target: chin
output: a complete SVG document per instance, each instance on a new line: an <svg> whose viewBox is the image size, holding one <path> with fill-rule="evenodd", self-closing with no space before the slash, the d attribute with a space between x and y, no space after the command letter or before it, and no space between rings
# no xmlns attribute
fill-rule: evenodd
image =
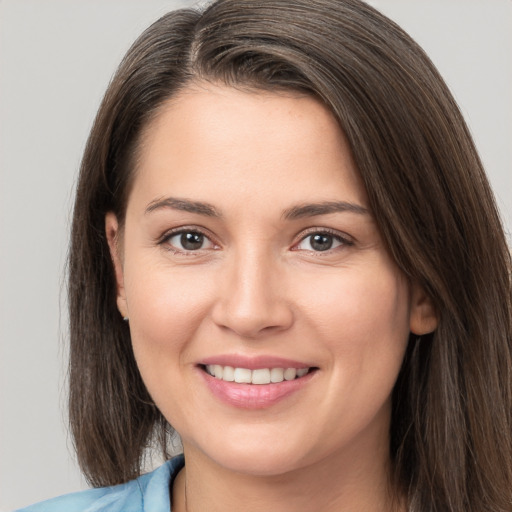
<svg viewBox="0 0 512 512"><path fill-rule="evenodd" d="M269 440L265 439L256 440L253 436L248 434L242 442L237 442L232 439L227 443L210 440L204 445L205 449L198 447L203 455L216 465L230 471L255 476L274 476L287 473L306 465L305 460L307 456L303 447L292 445L285 446L282 440L275 437ZM185 442L184 447L187 455L187 446ZM196 448L191 448L193 452Z"/></svg>
<svg viewBox="0 0 512 512"><path fill-rule="evenodd" d="M285 474L297 469L301 466L295 456L287 456L281 453L276 453L270 446L264 452L254 456L246 453L240 454L229 454L223 453L216 462L223 467L228 470L253 476L268 477Z"/></svg>

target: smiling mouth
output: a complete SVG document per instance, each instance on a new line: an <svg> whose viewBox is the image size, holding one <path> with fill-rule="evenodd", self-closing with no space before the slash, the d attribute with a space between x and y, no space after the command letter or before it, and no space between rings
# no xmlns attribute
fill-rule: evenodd
<svg viewBox="0 0 512 512"><path fill-rule="evenodd" d="M202 365L203 370L211 376L223 381L244 384L263 385L268 384L279 383L285 381L292 381L301 378L318 369L314 367L302 368L269 368L251 369L227 366L215 365Z"/></svg>

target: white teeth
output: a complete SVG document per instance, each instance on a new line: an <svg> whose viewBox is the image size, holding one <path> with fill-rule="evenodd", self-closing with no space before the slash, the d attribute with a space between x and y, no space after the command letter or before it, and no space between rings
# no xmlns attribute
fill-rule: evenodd
<svg viewBox="0 0 512 512"><path fill-rule="evenodd" d="M230 366L212 365L206 365L206 372L218 379L231 382L261 385L266 384L283 382L283 380L290 381L304 376L309 372L309 368L266 368L253 370L242 368L234 368Z"/></svg>
<svg viewBox="0 0 512 512"><path fill-rule="evenodd" d="M235 379L234 372L234 368L229 366L225 366L227 367L224 367L223 375L223 379L224 381L233 382Z"/></svg>
<svg viewBox="0 0 512 512"><path fill-rule="evenodd" d="M284 370L284 379L290 381L288 380L293 380L297 377L296 376L297 373L295 368L286 368L288 369Z"/></svg>
<svg viewBox="0 0 512 512"><path fill-rule="evenodd" d="M252 384L268 384L271 382L270 377L270 370L268 369L256 369L252 371Z"/></svg>
<svg viewBox="0 0 512 512"><path fill-rule="evenodd" d="M235 368L234 373L234 379L236 383L251 383L252 378L252 374L251 370L243 368Z"/></svg>
<svg viewBox="0 0 512 512"><path fill-rule="evenodd" d="M272 368L270 371L270 379L272 383L278 383L283 381L284 379L284 369L282 368Z"/></svg>

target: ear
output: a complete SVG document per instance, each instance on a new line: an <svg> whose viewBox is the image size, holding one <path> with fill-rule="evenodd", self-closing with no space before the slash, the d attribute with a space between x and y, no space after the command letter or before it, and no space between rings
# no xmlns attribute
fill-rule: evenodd
<svg viewBox="0 0 512 512"><path fill-rule="evenodd" d="M432 332L438 327L438 317L436 309L431 299L419 285L415 284L412 286L411 301L410 324L410 331L417 335L424 335Z"/></svg>
<svg viewBox="0 0 512 512"><path fill-rule="evenodd" d="M124 283L123 260L122 255L119 223L116 216L113 212L107 212L105 219L105 231L112 261L114 266L117 288L117 306L120 313L124 318L128 318L128 311Z"/></svg>

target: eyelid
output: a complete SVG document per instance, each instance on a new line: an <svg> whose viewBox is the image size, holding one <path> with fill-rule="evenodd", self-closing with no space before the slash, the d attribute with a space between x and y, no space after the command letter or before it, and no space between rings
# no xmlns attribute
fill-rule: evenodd
<svg viewBox="0 0 512 512"><path fill-rule="evenodd" d="M330 228L320 227L311 227L313 228L308 228L295 237L299 239L295 242L290 250L302 250L296 247L302 242L309 236L316 234L326 234L331 236L341 242L342 246L353 246L355 242L354 239L345 233ZM334 251L339 248L335 248L333 249L329 249L324 252L327 253ZM322 251L310 251L308 252L314 252L322 255Z"/></svg>
<svg viewBox="0 0 512 512"><path fill-rule="evenodd" d="M207 229L194 225L184 225L186 226L181 226L168 230L157 239L157 244L164 246L172 237L185 233L198 233L205 237L213 246L212 248L200 249L193 251L182 250L167 243L167 249L175 253L180 254L192 255L195 253L201 253L202 251L215 250L221 246L216 241L212 235Z"/></svg>
<svg viewBox="0 0 512 512"><path fill-rule="evenodd" d="M182 233L193 232L198 233L205 237L213 246L212 248L202 249L191 251L181 250L168 244L168 249L176 253L181 254L191 255L210 250L216 250L220 248L220 245L210 231L202 227L195 225L184 225L167 230L166 232L157 239L157 245L165 245L171 238ZM291 250L301 250L296 247L309 236L316 234L326 234L331 236L341 242L342 246L353 246L355 242L353 238L347 234L331 228L321 227L311 227L302 231L295 237L296 241L292 245ZM325 250L325 254L336 250L337 248ZM310 251L321 254L321 251Z"/></svg>

